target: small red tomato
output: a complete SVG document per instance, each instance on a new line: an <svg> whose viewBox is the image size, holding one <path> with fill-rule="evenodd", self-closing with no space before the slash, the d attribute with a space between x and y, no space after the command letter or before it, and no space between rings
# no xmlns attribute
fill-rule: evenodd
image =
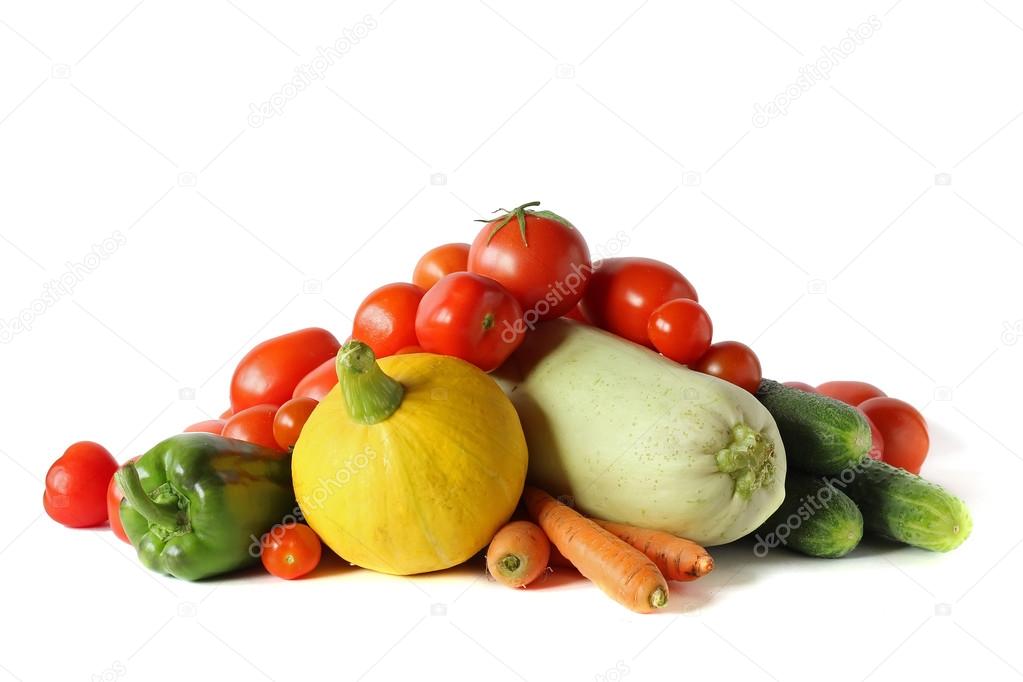
<svg viewBox="0 0 1023 682"><path fill-rule="evenodd" d="M883 438L884 444L883 460L887 463L918 475L929 450L929 436L925 419L914 407L903 401L888 397L875 397L861 403L858 407L876 426Z"/></svg>
<svg viewBox="0 0 1023 682"><path fill-rule="evenodd" d="M449 355L463 359L488 372L498 367L522 342L526 330L521 308L515 297L494 280L472 273L454 273L442 279L424 295L416 319L416 332L421 346L427 352Z"/></svg>
<svg viewBox="0 0 1023 682"><path fill-rule="evenodd" d="M94 442L84 441L72 444L51 466L46 474L43 501L45 511L55 521L69 527L90 527L100 525L108 520L106 496L107 488L111 478L118 468L117 462L106 448Z"/></svg>
<svg viewBox="0 0 1023 682"><path fill-rule="evenodd" d="M843 381L825 382L817 387L817 392L856 407L867 400L877 397L883 397L887 395L874 385L859 381Z"/></svg>
<svg viewBox="0 0 1023 682"><path fill-rule="evenodd" d="M867 454L871 459L878 460L883 460L884 450L885 449L883 436L878 428L870 418L859 407L855 408L864 416L871 430L871 447Z"/></svg>
<svg viewBox="0 0 1023 682"><path fill-rule="evenodd" d="M438 281L446 275L456 272L465 272L468 268L468 260L470 245L463 243L452 243L435 247L422 256L415 266L412 282L425 291L429 289Z"/></svg>
<svg viewBox="0 0 1023 682"><path fill-rule="evenodd" d="M751 393L756 393L762 379L762 372L760 363L755 353L747 346L734 340L714 343L691 369L721 378L742 388Z"/></svg>
<svg viewBox="0 0 1023 682"><path fill-rule="evenodd" d="M652 259L628 257L604 259L595 267L581 304L583 314L596 325L617 335L643 345L652 346L647 329L648 322L654 309L670 300L681 298L698 300L695 290L686 278L676 269L664 263Z"/></svg>
<svg viewBox="0 0 1023 682"><path fill-rule="evenodd" d="M713 330L711 319L702 306L694 300L682 298L669 301L655 308L648 321L647 334L654 347L665 356L681 364L689 365L701 358L710 346Z"/></svg>
<svg viewBox="0 0 1023 682"><path fill-rule="evenodd" d="M308 328L270 339L259 344L242 359L236 369L231 382L231 398L232 408L235 413L254 405L269 404L279 405L291 398L296 386L302 378L326 360L335 357L341 345L330 332L319 328Z"/></svg>
<svg viewBox="0 0 1023 682"><path fill-rule="evenodd" d="M231 416L232 416L234 412L233 408L229 406L219 415L219 419L225 420Z"/></svg>
<svg viewBox="0 0 1023 682"><path fill-rule="evenodd" d="M130 540L125 532L119 515L120 505L123 495L118 486L114 477L112 475L107 488L106 498L107 510L109 522L112 532L121 540L130 544ZM128 460L131 462L137 461L138 457Z"/></svg>
<svg viewBox="0 0 1023 682"><path fill-rule="evenodd" d="M392 355L404 347L417 344L415 324L417 310L424 293L423 289L413 284L405 283L396 283L383 286L370 293L359 307L355 315L352 336L369 345L378 358Z"/></svg>
<svg viewBox="0 0 1023 682"><path fill-rule="evenodd" d="M277 405L264 404L250 407L240 411L227 420L222 435L225 437L260 445L276 450L281 450L274 436L274 421L278 409Z"/></svg>
<svg viewBox="0 0 1023 682"><path fill-rule="evenodd" d="M586 318L581 309L580 305L578 304L562 316L565 318L570 319L583 324L591 324L591 322Z"/></svg>
<svg viewBox="0 0 1023 682"><path fill-rule="evenodd" d="M261 555L262 563L268 572L278 577L291 580L307 574L316 568L321 558L322 548L318 535L307 525L297 523L285 525L277 525L263 537Z"/></svg>
<svg viewBox="0 0 1023 682"><path fill-rule="evenodd" d="M531 321L554 319L565 314L577 304L586 288L593 270L587 245L580 232L567 220L550 211L533 211L540 202L531 202L517 207L488 222L473 241L468 258L468 271L496 280L511 293Z"/></svg>
<svg viewBox="0 0 1023 682"><path fill-rule="evenodd" d="M796 381L791 381L789 382L784 382L783 386L784 385L790 388L794 388L805 392L812 393L818 393L817 389L813 386L804 382Z"/></svg>
<svg viewBox="0 0 1023 682"><path fill-rule="evenodd" d="M315 400L310 398L296 398L285 403L277 410L272 427L274 438L279 447L285 450L293 448L309 416L319 403Z"/></svg>
<svg viewBox="0 0 1023 682"><path fill-rule="evenodd" d="M338 382L336 366L336 358L332 357L313 370L302 379L295 388L292 398L311 398L318 401L322 400Z"/></svg>
<svg viewBox="0 0 1023 682"><path fill-rule="evenodd" d="M226 419L212 419L195 423L185 428L183 432L202 432L211 433L217 435L221 435L226 423Z"/></svg>

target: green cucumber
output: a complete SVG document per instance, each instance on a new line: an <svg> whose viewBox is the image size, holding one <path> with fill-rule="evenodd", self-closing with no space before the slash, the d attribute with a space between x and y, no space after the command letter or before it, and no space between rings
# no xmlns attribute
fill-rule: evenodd
<svg viewBox="0 0 1023 682"><path fill-rule="evenodd" d="M968 537L972 529L972 520L966 504L940 487L906 471L875 460L868 459L855 469L855 475L845 488L846 493L857 503L863 515L867 531L879 536L931 551L946 552L956 548Z"/></svg>
<svg viewBox="0 0 1023 682"><path fill-rule="evenodd" d="M832 398L790 387L765 379L755 395L772 415L778 426L790 465L805 472L824 475L836 474L857 463L866 456L871 446L871 431L865 417L853 407Z"/></svg>
<svg viewBox="0 0 1023 682"><path fill-rule="evenodd" d="M757 556L764 556L770 548L780 545L812 557L837 558L846 555L857 546L863 536L864 520L856 504L834 484L804 473L788 470L785 483L786 496L782 505L758 530L755 535L757 542L754 551Z"/></svg>

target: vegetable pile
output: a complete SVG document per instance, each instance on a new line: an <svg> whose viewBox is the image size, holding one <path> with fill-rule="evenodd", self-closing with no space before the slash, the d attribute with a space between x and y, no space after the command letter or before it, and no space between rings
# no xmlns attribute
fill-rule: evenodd
<svg viewBox="0 0 1023 682"><path fill-rule="evenodd" d="M915 408L862 381L833 381L818 386L765 379L756 352L738 341L713 339L713 323L686 276L665 262L623 256L592 262L584 237L571 222L531 201L486 220L471 244L445 244L428 251L413 268L412 281L387 284L369 293L356 312L351 335L344 343L324 328L307 328L261 342L235 368L224 414L189 426L120 466L103 446L87 440L71 445L47 472L43 506L52 519L70 528L108 524L150 570L188 580L209 578L257 564L285 580L314 574L325 550L358 567L399 576L453 567L485 552L487 571L501 585L525 589L553 571L576 570L614 600L640 614L664 608L675 584L699 579L715 568L707 547L748 539L758 557L779 546L812 557L838 558L853 552L865 534L940 553L957 548L973 526L964 502L918 476L930 448L926 420Z"/></svg>

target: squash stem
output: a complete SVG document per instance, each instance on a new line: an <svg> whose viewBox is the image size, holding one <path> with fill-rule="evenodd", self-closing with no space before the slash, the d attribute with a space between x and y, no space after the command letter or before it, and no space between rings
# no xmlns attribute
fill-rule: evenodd
<svg viewBox="0 0 1023 682"><path fill-rule="evenodd" d="M352 419L363 424L370 425L386 420L398 409L404 396L404 388L401 383L386 375L380 367L371 348L363 342L353 339L344 345L340 350L337 357L336 366L340 386L344 396L348 413Z"/></svg>
<svg viewBox="0 0 1023 682"><path fill-rule="evenodd" d="M720 472L729 474L733 480L735 493L744 499L749 500L754 492L773 481L775 470L775 450L773 442L744 423L738 423L732 429L732 441L716 454L716 462Z"/></svg>

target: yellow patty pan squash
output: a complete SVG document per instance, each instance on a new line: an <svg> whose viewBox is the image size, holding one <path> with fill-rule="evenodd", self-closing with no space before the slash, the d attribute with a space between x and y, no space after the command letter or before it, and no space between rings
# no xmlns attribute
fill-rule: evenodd
<svg viewBox="0 0 1023 682"><path fill-rule="evenodd" d="M296 497L306 520L332 550L355 565L385 573L404 575L440 570L464 562L488 544L498 529L510 518L520 498L527 468L527 447L517 413L498 385L479 369L457 358L423 353L392 356L376 360L369 346L353 339L339 351L337 363L339 383L312 412L294 449L292 467Z"/></svg>

